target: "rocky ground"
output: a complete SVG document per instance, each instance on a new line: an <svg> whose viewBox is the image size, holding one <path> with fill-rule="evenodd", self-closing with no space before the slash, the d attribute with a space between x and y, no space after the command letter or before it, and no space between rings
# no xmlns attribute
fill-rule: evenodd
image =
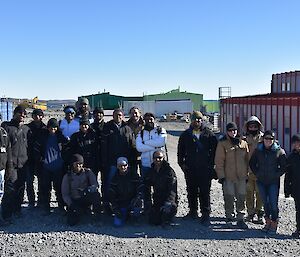
<svg viewBox="0 0 300 257"><path fill-rule="evenodd" d="M44 217L38 209L30 210L24 205L22 216L14 220L12 225L0 229L0 256L219 256L300 256L300 240L291 239L290 235L295 229L295 223L294 204L292 199L285 199L281 193L279 204L281 220L279 224L278 235L270 237L259 229L263 226L249 223L249 230L241 230L233 226L226 225L224 220L223 201L221 187L217 182L213 180L211 193L212 205L212 225L208 228L201 226L198 220L186 220L182 218L187 212L187 200L183 175L176 161L176 153L178 134L188 125L183 123L174 124L162 123L169 131L168 140L169 161L177 174L180 200L178 213L172 226L167 229L151 226L141 219L140 224L130 223L122 228L114 228L110 217L103 217L102 221L91 221L87 217L79 226L71 227L66 225L65 218L54 209L52 214Z"/></svg>

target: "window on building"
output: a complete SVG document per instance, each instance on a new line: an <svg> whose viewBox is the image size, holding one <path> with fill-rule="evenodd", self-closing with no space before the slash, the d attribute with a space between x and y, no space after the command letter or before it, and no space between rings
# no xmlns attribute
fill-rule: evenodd
<svg viewBox="0 0 300 257"><path fill-rule="evenodd" d="M282 83L281 90L282 92L286 91L285 83Z"/></svg>
<svg viewBox="0 0 300 257"><path fill-rule="evenodd" d="M287 82L286 85L286 91L290 91L290 82Z"/></svg>

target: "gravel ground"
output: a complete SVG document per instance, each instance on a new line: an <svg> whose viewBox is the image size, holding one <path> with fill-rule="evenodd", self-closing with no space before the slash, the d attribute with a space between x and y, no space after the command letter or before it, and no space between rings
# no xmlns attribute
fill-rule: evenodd
<svg viewBox="0 0 300 257"><path fill-rule="evenodd" d="M74 227L66 226L65 217L55 211L48 216L43 216L38 209L30 210L24 205L22 216L14 220L12 225L0 229L0 256L154 256L275 256L300 256L300 240L291 239L290 235L295 228L294 202L290 199L285 199L281 192L279 204L281 220L279 224L278 235L270 237L259 229L263 226L249 223L249 230L240 230L235 227L226 225L224 219L223 201L221 187L217 182L213 180L211 193L212 205L212 225L208 228L201 226L198 220L186 220L182 218L187 212L187 201L183 174L176 162L176 151L179 131L183 130L188 125L183 123L174 124L164 123L163 126L168 129L168 149L170 162L177 174L180 200L178 213L172 226L167 229L150 226L142 219L139 224L129 223L124 228L113 228L111 218L105 217L100 221L92 221L88 218L84 219L81 224ZM56 206L56 202L52 202L54 208Z"/></svg>

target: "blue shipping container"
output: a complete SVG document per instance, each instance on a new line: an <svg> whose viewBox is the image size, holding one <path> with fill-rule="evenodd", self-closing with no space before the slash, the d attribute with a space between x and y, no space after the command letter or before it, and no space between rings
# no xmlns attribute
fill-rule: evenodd
<svg viewBox="0 0 300 257"><path fill-rule="evenodd" d="M0 110L1 120L4 121L8 121L12 119L13 115L13 103L11 102L0 102Z"/></svg>

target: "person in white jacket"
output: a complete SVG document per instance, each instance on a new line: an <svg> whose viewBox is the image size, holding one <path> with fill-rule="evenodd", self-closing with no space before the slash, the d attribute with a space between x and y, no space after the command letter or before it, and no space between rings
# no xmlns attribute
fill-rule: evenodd
<svg viewBox="0 0 300 257"><path fill-rule="evenodd" d="M155 117L153 113L144 113L144 120L145 124L143 129L138 133L136 140L136 147L137 151L141 152L141 175L143 179L146 176L150 169L153 161L153 153L158 150L165 150L167 135L166 130L155 123Z"/></svg>

